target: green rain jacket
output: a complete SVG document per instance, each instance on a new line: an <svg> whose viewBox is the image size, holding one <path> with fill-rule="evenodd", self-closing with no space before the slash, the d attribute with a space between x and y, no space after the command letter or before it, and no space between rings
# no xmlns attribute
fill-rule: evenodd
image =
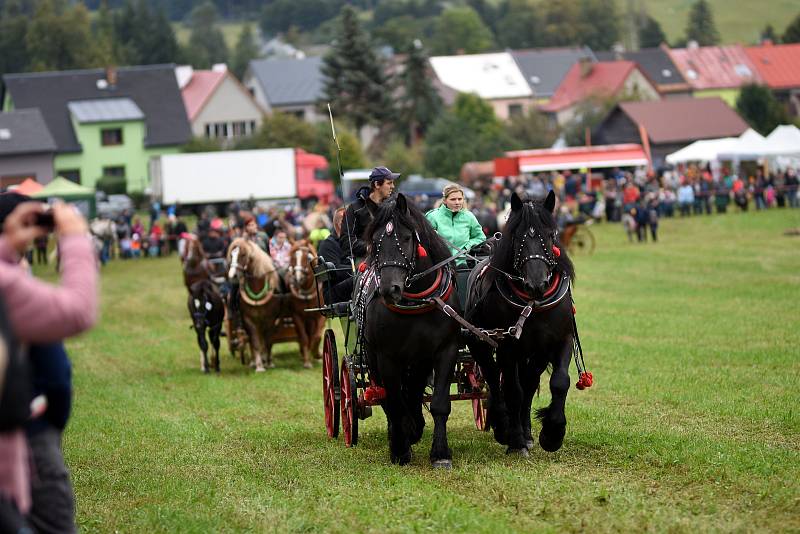
<svg viewBox="0 0 800 534"><path fill-rule="evenodd" d="M483 242L486 238L481 226L474 214L465 208L455 213L451 212L444 204L426 213L426 217L438 234L455 246L455 250L451 248L454 253L461 249L468 250L474 246Z"/></svg>

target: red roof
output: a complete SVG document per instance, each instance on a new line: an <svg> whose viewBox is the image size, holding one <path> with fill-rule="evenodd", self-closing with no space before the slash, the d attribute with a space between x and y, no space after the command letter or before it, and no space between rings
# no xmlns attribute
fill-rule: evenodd
<svg viewBox="0 0 800 534"><path fill-rule="evenodd" d="M779 89L800 88L800 44L772 45L768 45L748 47L745 52L765 83L772 89Z"/></svg>
<svg viewBox="0 0 800 534"><path fill-rule="evenodd" d="M182 90L182 96L189 120L193 121L201 110L210 97L227 74L227 71L195 70L190 81L186 84Z"/></svg>
<svg viewBox="0 0 800 534"><path fill-rule="evenodd" d="M518 159L520 172L529 172L589 168L606 168L640 166L648 166L648 158L642 146L637 144L621 144L617 145L603 145L584 147L571 147L559 149L542 149L507 152L506 157Z"/></svg>
<svg viewBox="0 0 800 534"><path fill-rule="evenodd" d="M695 47L679 49L667 49L673 62L681 72L686 81L696 90L711 89L737 88L746 83L757 83L761 81L759 74L742 46L738 45L729 45L725 46L715 46Z"/></svg>
<svg viewBox="0 0 800 534"><path fill-rule="evenodd" d="M559 85L551 100L540 109L544 111L555 112L571 106L590 96L607 96L616 94L622 87L632 71L637 68L635 63L630 61L612 61L592 63L579 61L573 64Z"/></svg>

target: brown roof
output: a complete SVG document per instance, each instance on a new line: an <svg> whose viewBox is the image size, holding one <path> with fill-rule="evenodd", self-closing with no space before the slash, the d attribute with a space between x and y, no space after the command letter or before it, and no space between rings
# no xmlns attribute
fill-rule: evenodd
<svg viewBox="0 0 800 534"><path fill-rule="evenodd" d="M643 125L652 143L663 143L734 136L738 136L748 129L747 123L719 97L711 98L685 98L638 102L624 102L619 104L619 108L638 125Z"/></svg>

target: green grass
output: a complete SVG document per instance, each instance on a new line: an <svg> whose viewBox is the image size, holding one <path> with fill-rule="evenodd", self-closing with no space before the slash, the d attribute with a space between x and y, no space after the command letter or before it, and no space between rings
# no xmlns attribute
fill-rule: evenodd
<svg viewBox="0 0 800 534"><path fill-rule="evenodd" d="M777 34L782 35L788 25L800 12L800 5L794 0L768 0L760 2L744 2L732 0L707 0L713 12L714 20L723 43L733 43L750 44L757 43L762 29L768 24L772 24ZM671 42L684 36L687 22L687 14L696 0L643 0L644 5L649 14L657 20ZM620 2L620 9L624 9L626 3Z"/></svg>
<svg viewBox="0 0 800 534"><path fill-rule="evenodd" d="M235 47L245 23L241 22L226 21L218 24L218 26L222 32L229 52L233 51ZM173 27L179 44L183 45L187 45L192 31L181 22L174 22ZM251 23L253 32L257 29L258 21Z"/></svg>
<svg viewBox="0 0 800 534"><path fill-rule="evenodd" d="M576 314L595 387L583 392L571 389L567 403L568 430L562 450L549 454L536 447L528 459L509 458L488 434L474 430L469 403L455 402L448 430L455 466L449 473L431 470L427 457L431 439L431 421L409 467L390 465L383 412L361 423L360 444L351 450L324 435L320 366L304 371L293 345L280 345L276 369L257 375L235 363L224 350L221 376L203 376L189 322L177 258L110 263L103 271L102 319L93 331L67 344L74 363L75 407L63 446L76 488L79 526L86 532L178 532L261 531L406 532L719 531L796 531L800 529L800 319L800 238L783 236L785 228L800 226L800 211L776 211L662 221L660 243L629 244L620 226L596 225L597 249L593 256L577 258ZM550 394L545 390L535 404L546 405Z"/></svg>

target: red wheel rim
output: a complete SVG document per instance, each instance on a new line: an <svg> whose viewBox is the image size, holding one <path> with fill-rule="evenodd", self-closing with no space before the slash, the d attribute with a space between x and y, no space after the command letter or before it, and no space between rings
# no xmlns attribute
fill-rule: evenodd
<svg viewBox="0 0 800 534"><path fill-rule="evenodd" d="M338 387L337 378L337 369L335 339L332 332L327 331L324 338L323 355L323 397L325 425L328 437L335 438L338 436L339 428L338 409L336 401L336 395Z"/></svg>
<svg viewBox="0 0 800 534"><path fill-rule="evenodd" d="M357 428L357 423L355 419L355 400L350 374L349 358L345 357L342 364L340 380L341 390L341 421L345 444L348 448L355 444Z"/></svg>

